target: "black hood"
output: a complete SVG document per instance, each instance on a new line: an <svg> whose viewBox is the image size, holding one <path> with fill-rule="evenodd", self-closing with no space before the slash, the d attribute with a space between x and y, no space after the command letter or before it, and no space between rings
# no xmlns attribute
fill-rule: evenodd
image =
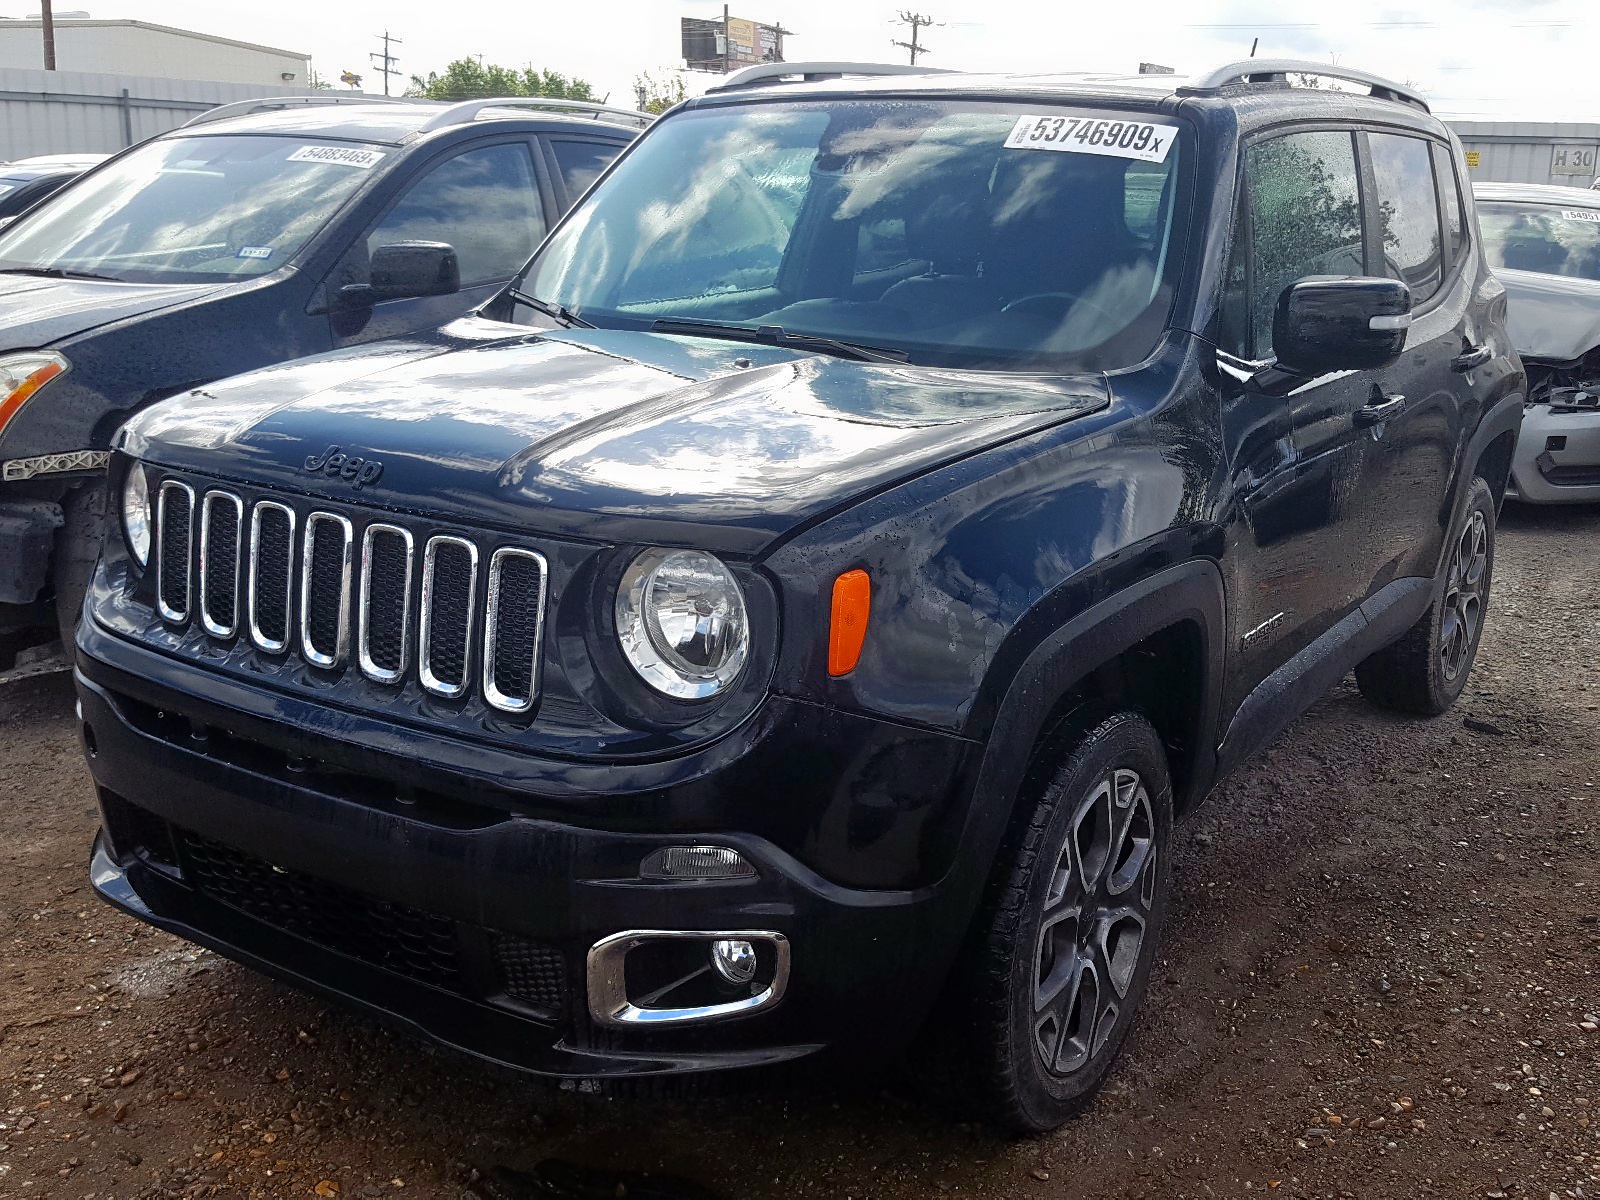
<svg viewBox="0 0 1600 1200"><path fill-rule="evenodd" d="M91 280L60 279L0 272L0 352L47 347L100 326L135 317L204 296L228 284L146 284Z"/></svg>
<svg viewBox="0 0 1600 1200"><path fill-rule="evenodd" d="M1504 269L1494 272L1508 292L1507 326L1514 346L1523 357L1570 363L1600 345L1600 281Z"/></svg>
<svg viewBox="0 0 1600 1200"><path fill-rule="evenodd" d="M549 335L470 318L426 339L382 343L266 369L171 399L136 416L120 435L124 450L158 463L342 500L428 513L460 521L611 540L680 540L738 553L755 553L778 536L847 501L1014 436L1103 407L1109 398L1103 377L1024 377L862 363L767 348L635 332L578 330ZM330 449L382 464L382 476L362 488L305 467Z"/></svg>

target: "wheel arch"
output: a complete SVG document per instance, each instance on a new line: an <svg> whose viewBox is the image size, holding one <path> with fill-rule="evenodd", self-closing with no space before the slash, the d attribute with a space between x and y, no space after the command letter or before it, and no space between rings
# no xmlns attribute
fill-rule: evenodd
<svg viewBox="0 0 1600 1200"><path fill-rule="evenodd" d="M987 864L1026 798L1029 772L1051 742L1073 727L1074 716L1128 707L1149 718L1166 745L1178 813L1192 809L1214 782L1226 638L1224 584L1216 561L1194 558L1163 568L1091 605L1040 638L1007 679L993 714L975 784L966 841L983 849L973 858Z"/></svg>

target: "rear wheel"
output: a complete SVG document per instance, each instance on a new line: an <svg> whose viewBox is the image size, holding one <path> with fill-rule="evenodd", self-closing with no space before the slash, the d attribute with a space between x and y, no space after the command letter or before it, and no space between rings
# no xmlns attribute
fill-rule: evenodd
<svg viewBox="0 0 1600 1200"><path fill-rule="evenodd" d="M1494 497L1485 479L1475 478L1462 514L1447 545L1434 602L1421 619L1396 642L1369 657L1356 667L1357 684L1365 697L1381 707L1432 717L1449 709L1464 688L1480 642L1492 578L1496 516Z"/></svg>
<svg viewBox="0 0 1600 1200"><path fill-rule="evenodd" d="M1040 1132L1056 1127L1090 1100L1104 1083L1133 1023L1158 946L1170 888L1171 791L1164 749L1153 727L1140 715L1122 711L1099 722L1076 739L1049 780L991 898L987 912L982 971L975 985L979 993L978 1070L988 1098L988 1115L1013 1131Z"/></svg>

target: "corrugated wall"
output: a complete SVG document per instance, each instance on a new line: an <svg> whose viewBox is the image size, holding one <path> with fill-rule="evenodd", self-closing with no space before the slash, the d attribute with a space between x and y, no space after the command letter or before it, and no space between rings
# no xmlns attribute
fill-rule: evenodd
<svg viewBox="0 0 1600 1200"><path fill-rule="evenodd" d="M275 88L218 82L177 80L137 76L0 68L0 162L44 154L114 152L184 123L196 113L223 103L266 96L312 94L306 88Z"/></svg>
<svg viewBox="0 0 1600 1200"><path fill-rule="evenodd" d="M1574 123L1446 120L1468 151L1469 175L1474 181L1550 184L1587 188L1600 173L1600 123ZM1471 165L1476 154L1477 166Z"/></svg>

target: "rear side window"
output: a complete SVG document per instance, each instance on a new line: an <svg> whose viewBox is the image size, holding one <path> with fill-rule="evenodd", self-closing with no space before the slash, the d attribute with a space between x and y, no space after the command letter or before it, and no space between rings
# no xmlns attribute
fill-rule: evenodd
<svg viewBox="0 0 1600 1200"><path fill-rule="evenodd" d="M617 156L624 146L619 142L601 141L553 140L550 144L570 201L576 201Z"/></svg>
<svg viewBox="0 0 1600 1200"><path fill-rule="evenodd" d="M1447 147L1435 142L1432 146L1436 178L1441 197L1445 221L1445 266L1447 273L1463 255L1466 243L1463 210L1452 154Z"/></svg>
<svg viewBox="0 0 1600 1200"><path fill-rule="evenodd" d="M1365 253L1358 170L1352 133L1320 130L1283 136L1249 146L1245 163L1245 226L1238 241L1224 311L1233 313L1233 339L1241 353L1263 359L1271 355L1273 314L1280 294L1293 282L1311 275L1358 276L1365 274Z"/></svg>
<svg viewBox="0 0 1600 1200"><path fill-rule="evenodd" d="M1389 133L1368 134L1376 192L1376 212L1382 240L1381 251L1384 275L1406 282L1411 289L1414 303L1421 304L1437 294L1443 277L1443 255L1439 211L1429 142L1419 138Z"/></svg>

